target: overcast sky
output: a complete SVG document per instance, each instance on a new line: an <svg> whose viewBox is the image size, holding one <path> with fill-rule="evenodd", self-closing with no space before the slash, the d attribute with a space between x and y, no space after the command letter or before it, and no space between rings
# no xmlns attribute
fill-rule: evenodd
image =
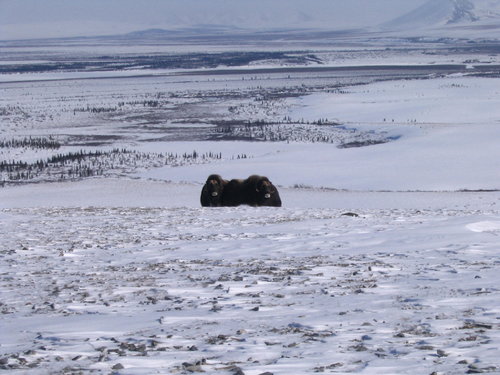
<svg viewBox="0 0 500 375"><path fill-rule="evenodd" d="M285 27L334 29L353 28L376 25L406 13L425 3L428 0L0 0L0 40L31 38L118 34L152 28L174 29L205 24L257 29L281 28Z"/></svg>

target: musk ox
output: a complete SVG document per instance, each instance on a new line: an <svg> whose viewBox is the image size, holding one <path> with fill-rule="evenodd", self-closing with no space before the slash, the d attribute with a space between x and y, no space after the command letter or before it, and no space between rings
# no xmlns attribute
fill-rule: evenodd
<svg viewBox="0 0 500 375"><path fill-rule="evenodd" d="M281 207L281 200L278 192L275 186L271 183L267 177L255 175L253 175L244 180L238 179L231 180L225 187L222 202L222 206L237 206L241 205L260 206L270 206Z"/></svg>
<svg viewBox="0 0 500 375"><path fill-rule="evenodd" d="M228 181L223 179L220 175L213 174L208 177L202 189L200 200L203 207L217 207L222 206L222 198L225 187L228 183Z"/></svg>

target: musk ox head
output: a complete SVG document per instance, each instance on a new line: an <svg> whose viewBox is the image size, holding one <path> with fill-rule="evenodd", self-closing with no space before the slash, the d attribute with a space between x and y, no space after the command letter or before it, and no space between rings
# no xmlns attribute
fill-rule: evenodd
<svg viewBox="0 0 500 375"><path fill-rule="evenodd" d="M221 175L214 175L209 176L205 184L202 189L201 198L201 205L207 207L222 206L222 194L227 181L222 179Z"/></svg>
<svg viewBox="0 0 500 375"><path fill-rule="evenodd" d="M255 191L257 195L258 199L258 204L268 206L281 206L281 200L278 192L275 186L271 183L267 177L260 177L256 183Z"/></svg>

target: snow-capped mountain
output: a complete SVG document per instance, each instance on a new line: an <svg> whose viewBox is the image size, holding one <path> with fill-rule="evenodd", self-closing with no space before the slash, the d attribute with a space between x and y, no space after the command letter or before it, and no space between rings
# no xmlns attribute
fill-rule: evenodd
<svg viewBox="0 0 500 375"><path fill-rule="evenodd" d="M0 40L52 37L115 35L145 30L166 30L170 32L196 31L203 34L206 30L232 34L235 30L248 33L290 30L303 32L349 30L353 34L360 30L382 32L396 31L405 35L419 36L431 31L436 35L438 29L440 34L457 34L457 25L461 28L461 37L467 37L470 31L473 37L492 37L484 30L498 30L500 23L500 0L376 0L352 0L348 2L339 0L311 0L307 2L300 0L216 0L206 1L190 0L161 2L150 0L139 3L129 0L115 0L99 1L95 0L67 2L59 0L47 0L42 3L32 0L17 1L5 0L0 3Z"/></svg>
<svg viewBox="0 0 500 375"><path fill-rule="evenodd" d="M0 40L28 37L56 37L103 35L114 35L141 30L156 29L175 30L209 28L243 29L249 31L266 31L280 29L334 30L355 29L374 26L410 11L426 0L401 1L397 0L352 0L348 1L336 0L246 0L212 0L208 1L190 0L173 0L165 1L145 0L139 3L131 0L79 0L68 2L57 0L47 0L43 2L32 0L5 0L0 2Z"/></svg>
<svg viewBox="0 0 500 375"><path fill-rule="evenodd" d="M393 31L404 32L405 34L422 35L429 33L434 34L439 33L445 36L451 35L465 37L470 36L474 38L481 37L481 29L483 32L484 37L491 37L491 33L486 31L497 30L496 37L500 36L498 30L500 27L500 0L430 0L415 9L392 20L381 24L380 29L384 31Z"/></svg>
<svg viewBox="0 0 500 375"><path fill-rule="evenodd" d="M430 27L441 26L446 24L458 22L468 17L470 21L478 20L471 11L473 5L467 0L431 0L412 11L383 24L382 27L389 30L402 30L426 27Z"/></svg>
<svg viewBox="0 0 500 375"><path fill-rule="evenodd" d="M453 7L453 12L451 18L448 19L447 23L449 24L463 22L467 22L471 21L474 22L480 19L474 13L474 5L468 0L454 0Z"/></svg>

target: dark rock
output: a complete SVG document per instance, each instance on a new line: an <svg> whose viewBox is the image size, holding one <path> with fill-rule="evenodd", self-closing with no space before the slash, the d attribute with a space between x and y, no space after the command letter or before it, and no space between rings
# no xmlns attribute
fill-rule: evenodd
<svg viewBox="0 0 500 375"><path fill-rule="evenodd" d="M232 375L245 375L241 368L240 368L236 366L234 366L232 370Z"/></svg>

